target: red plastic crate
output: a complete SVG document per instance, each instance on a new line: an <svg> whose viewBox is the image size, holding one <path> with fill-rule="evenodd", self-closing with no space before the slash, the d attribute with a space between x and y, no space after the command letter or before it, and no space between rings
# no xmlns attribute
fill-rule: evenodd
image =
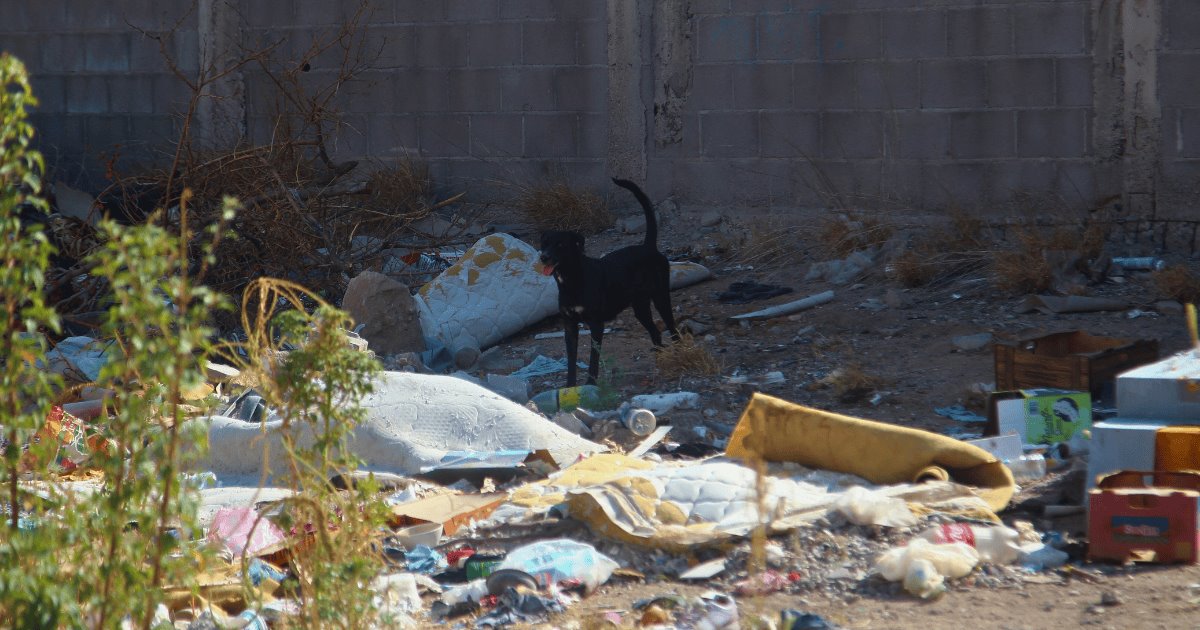
<svg viewBox="0 0 1200 630"><path fill-rule="evenodd" d="M1200 558L1200 530L1198 526L1198 511L1200 507L1200 492L1192 488L1200 488L1200 474L1184 472L1154 473L1123 471L1102 478L1089 494L1089 560L1109 560L1121 562L1136 560L1160 563L1196 563Z"/></svg>

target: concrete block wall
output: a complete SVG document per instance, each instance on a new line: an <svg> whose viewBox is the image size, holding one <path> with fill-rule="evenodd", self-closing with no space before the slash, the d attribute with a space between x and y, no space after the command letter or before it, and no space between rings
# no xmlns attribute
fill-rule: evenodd
<svg viewBox="0 0 1200 630"><path fill-rule="evenodd" d="M66 0L41 0L37 2L8 2L0 20L0 48L20 57L31 74L34 91L41 104L30 116L37 129L38 143L49 163L62 166L58 172L74 183L94 190L105 184L104 174L110 162L120 170L151 164L163 165L163 158L177 135L177 116L190 92L171 73L162 54L164 50L182 71L193 74L198 66L198 47L194 16L186 15L187 2L153 2L149 0L123 0L100 2L73 2ZM163 37L162 44L137 30L159 35L178 20L180 27L172 37Z"/></svg>
<svg viewBox="0 0 1200 630"><path fill-rule="evenodd" d="M697 140L653 150L647 173L657 195L675 194L686 205L812 206L826 204L834 194L861 204L883 201L928 206L958 205L1008 211L1018 199L1084 206L1120 190L1104 177L1079 177L1098 167L1089 136L1092 96L1091 0L1021 1L817 0L789 2L692 2L695 52L692 89L681 112L685 133Z"/></svg>
<svg viewBox="0 0 1200 630"><path fill-rule="evenodd" d="M1100 0L633 0L558 2L551 0L374 0L364 30L370 67L331 100L345 124L330 136L335 156L392 160L411 155L429 161L437 181L478 198L513 196L494 182L529 183L555 174L604 190L610 173L642 179L654 200L673 197L685 207L786 209L844 203L970 208L985 212L1091 206L1118 195L1130 212L1163 216L1187 212L1200 184L1200 98L1192 87L1200 74L1200 13L1196 0L1149 0L1121 4ZM168 72L155 41L135 29L160 33L178 20L178 29L164 44L184 72L195 73L215 27L243 46L278 41L277 61L297 60L315 38L327 37L358 7L356 0L268 0L230 4L216 0L121 0L100 3L46 0L14 4L0 24L0 46L26 59L43 102L34 117L51 162L95 189L104 183L104 154L119 148L122 167L158 160L175 135L186 88ZM238 132L259 143L271 137L280 100L265 72L246 66L225 99ZM330 84L337 71L337 49L314 57L301 82L312 90ZM197 18L219 6L236 19L223 22Z"/></svg>
<svg viewBox="0 0 1200 630"><path fill-rule="evenodd" d="M491 182L533 183L553 173L592 184L603 179L605 151L606 38L603 3L538 2L513 0L405 0L375 3L364 19L366 57L371 66L334 101L346 124L335 137L334 153L341 157L369 157L384 161L416 156L429 161L434 178L445 186L484 195L512 196L490 190ZM355 3L342 3L341 10L326 0L260 0L246 17L243 35L249 42L287 41L292 59L302 58L313 42L329 36ZM250 69L244 77L250 94L247 115L250 136L262 141L271 133L276 106L273 91L264 73ZM313 62L306 78L315 86L332 85L341 62L331 53Z"/></svg>

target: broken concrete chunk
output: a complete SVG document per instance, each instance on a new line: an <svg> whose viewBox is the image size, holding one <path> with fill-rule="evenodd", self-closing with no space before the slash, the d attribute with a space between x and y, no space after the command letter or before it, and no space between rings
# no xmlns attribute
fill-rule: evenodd
<svg viewBox="0 0 1200 630"><path fill-rule="evenodd" d="M419 311L406 285L380 273L365 271L350 281L341 305L361 327L360 334L378 354L387 354L424 351L426 347L421 327Z"/></svg>

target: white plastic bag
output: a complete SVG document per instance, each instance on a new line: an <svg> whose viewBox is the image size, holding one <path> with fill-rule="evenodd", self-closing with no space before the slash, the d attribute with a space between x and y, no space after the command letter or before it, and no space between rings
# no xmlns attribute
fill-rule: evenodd
<svg viewBox="0 0 1200 630"><path fill-rule="evenodd" d="M979 562L978 551L964 543L934 544L922 538L915 538L907 546L892 549L884 553L877 562L876 569L888 581L903 581L907 592L923 597L935 595L942 590L945 577L956 578L968 575Z"/></svg>
<svg viewBox="0 0 1200 630"><path fill-rule="evenodd" d="M568 579L579 579L589 592L605 582L619 566L616 562L597 551L590 545L567 539L555 539L536 542L514 550L498 565L496 569L517 569L533 575L544 588Z"/></svg>
<svg viewBox="0 0 1200 630"><path fill-rule="evenodd" d="M895 527L905 527L915 525L917 520L904 500L866 489L860 486L855 486L846 490L834 505L835 509L844 515L855 525L875 525Z"/></svg>
<svg viewBox="0 0 1200 630"><path fill-rule="evenodd" d="M284 534L274 523L265 518L260 518L257 512L251 507L227 507L218 510L212 521L208 534L208 540L221 543L230 552L236 556L244 554L253 556L261 550L284 540Z"/></svg>
<svg viewBox="0 0 1200 630"><path fill-rule="evenodd" d="M981 561L997 564L1012 564L1022 555L1018 531L1001 525L991 526L984 526L965 523L951 523L938 526L922 532L918 537L936 544L959 542L964 543L976 549Z"/></svg>

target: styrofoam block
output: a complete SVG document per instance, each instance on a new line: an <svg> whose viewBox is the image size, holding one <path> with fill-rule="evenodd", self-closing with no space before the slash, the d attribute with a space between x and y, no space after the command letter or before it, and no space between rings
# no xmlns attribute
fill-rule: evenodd
<svg viewBox="0 0 1200 630"><path fill-rule="evenodd" d="M1157 431L1167 424L1153 420L1130 419L1118 418L1095 423L1092 427L1092 437L1089 449L1088 472L1086 489L1094 487L1097 476L1121 470L1154 470L1155 445Z"/></svg>
<svg viewBox="0 0 1200 630"><path fill-rule="evenodd" d="M1116 387L1118 414L1122 417L1132 417L1168 421L1176 423L1200 421L1200 351L1192 350L1122 373L1116 378Z"/></svg>

